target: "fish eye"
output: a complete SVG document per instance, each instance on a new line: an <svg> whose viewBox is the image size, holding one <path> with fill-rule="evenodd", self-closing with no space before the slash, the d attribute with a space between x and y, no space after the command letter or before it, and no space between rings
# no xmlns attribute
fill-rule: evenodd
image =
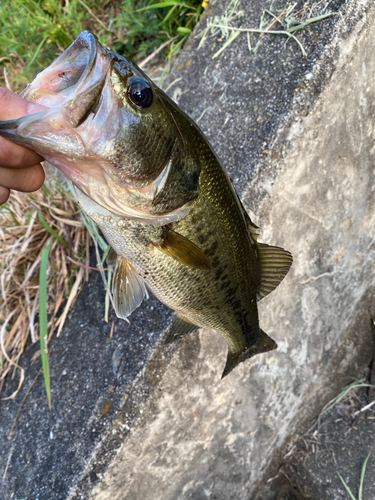
<svg viewBox="0 0 375 500"><path fill-rule="evenodd" d="M151 106L153 99L153 94L151 88L148 83L142 80L134 80L130 85L128 91L128 95L131 102L135 107L143 109Z"/></svg>

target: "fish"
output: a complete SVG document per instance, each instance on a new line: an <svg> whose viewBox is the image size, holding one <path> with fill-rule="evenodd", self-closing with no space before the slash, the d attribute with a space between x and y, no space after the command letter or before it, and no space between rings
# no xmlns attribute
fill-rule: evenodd
<svg viewBox="0 0 375 500"><path fill-rule="evenodd" d="M287 274L293 260L291 253L279 247L258 242L258 228L251 220L240 200L227 173L198 125L186 114L132 62L101 45L93 33L85 31L21 93L22 98L46 106L44 110L13 120L0 123L0 135L20 145L33 149L73 181L81 208L97 224L111 248L106 261L114 268L112 284L113 304L118 317L127 318L142 302L149 290L174 312L165 332L164 342L168 344L200 328L213 329L224 337L229 345L223 378L240 363L254 356L277 348L277 344L260 328L257 303L274 290Z"/></svg>

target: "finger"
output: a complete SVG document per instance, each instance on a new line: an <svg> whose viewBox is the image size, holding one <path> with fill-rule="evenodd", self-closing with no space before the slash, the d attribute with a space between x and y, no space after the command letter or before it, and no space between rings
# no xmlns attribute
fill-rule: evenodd
<svg viewBox="0 0 375 500"><path fill-rule="evenodd" d="M6 88L0 86L0 121L4 121L18 118L25 115L48 109L40 104L32 103L16 95ZM43 160L42 158L35 152L17 145L15 145L3 138L0 138L0 166L19 167L29 167Z"/></svg>
<svg viewBox="0 0 375 500"><path fill-rule="evenodd" d="M30 102L20 97L4 87L0 87L0 120L4 121L18 118L22 116L40 111L47 109L45 106L35 103Z"/></svg>
<svg viewBox="0 0 375 500"><path fill-rule="evenodd" d="M15 170L11 168L6 168L0 167L0 182L2 187L24 192L30 192L35 191L41 187L44 181L44 171L41 165L37 164L30 167L22 168Z"/></svg>
<svg viewBox="0 0 375 500"><path fill-rule="evenodd" d="M2 186L0 186L0 205L4 204L8 199L10 194L10 190Z"/></svg>
<svg viewBox="0 0 375 500"><path fill-rule="evenodd" d="M43 158L34 151L20 146L13 143L3 138L0 138L0 167L7 167L20 168L29 167L43 161Z"/></svg>

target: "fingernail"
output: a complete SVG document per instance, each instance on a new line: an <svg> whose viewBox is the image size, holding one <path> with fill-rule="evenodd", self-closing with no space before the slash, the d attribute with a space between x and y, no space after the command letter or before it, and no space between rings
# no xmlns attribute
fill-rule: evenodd
<svg viewBox="0 0 375 500"><path fill-rule="evenodd" d="M45 109L49 109L41 104L30 102L29 101L26 108L27 112L26 114L30 114L45 110Z"/></svg>

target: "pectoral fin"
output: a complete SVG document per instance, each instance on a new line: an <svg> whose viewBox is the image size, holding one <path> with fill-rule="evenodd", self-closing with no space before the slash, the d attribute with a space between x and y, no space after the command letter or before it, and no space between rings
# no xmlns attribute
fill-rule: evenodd
<svg viewBox="0 0 375 500"><path fill-rule="evenodd" d="M257 294L257 300L260 300L274 290L287 274L293 261L291 253L279 247L271 246L261 243L257 243L258 255L261 268L261 278L259 288Z"/></svg>
<svg viewBox="0 0 375 500"><path fill-rule="evenodd" d="M119 318L127 318L142 302L146 293L146 288L143 282L129 262L121 257L117 256L117 259L112 284L113 303L116 313Z"/></svg>
<svg viewBox="0 0 375 500"><path fill-rule="evenodd" d="M195 325L188 322L177 315L177 314L173 314L171 322L166 331L164 337L164 343L169 344L182 337L194 331L200 327Z"/></svg>
<svg viewBox="0 0 375 500"><path fill-rule="evenodd" d="M211 269L211 264L205 255L199 247L183 236L167 227L164 227L162 236L163 242L160 244L153 243L157 249L184 264L191 267L204 270Z"/></svg>
<svg viewBox="0 0 375 500"><path fill-rule="evenodd" d="M258 354L272 350L277 349L277 343L272 339L262 330L260 330L260 334L258 339L255 344L243 352L241 353L232 353L229 349L228 353L226 365L222 375L222 379L227 375L240 363Z"/></svg>

